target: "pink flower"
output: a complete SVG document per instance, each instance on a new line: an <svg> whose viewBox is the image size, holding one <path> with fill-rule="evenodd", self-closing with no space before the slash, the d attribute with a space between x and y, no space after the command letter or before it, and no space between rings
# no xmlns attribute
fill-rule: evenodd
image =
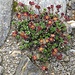
<svg viewBox="0 0 75 75"><path fill-rule="evenodd" d="M35 8L40 9L40 6L39 5L35 5Z"/></svg>
<svg viewBox="0 0 75 75"><path fill-rule="evenodd" d="M64 16L65 20L68 21L71 19L67 16Z"/></svg>
<svg viewBox="0 0 75 75"><path fill-rule="evenodd" d="M29 1L29 3L31 6L35 4L33 1Z"/></svg>
<svg viewBox="0 0 75 75"><path fill-rule="evenodd" d="M54 7L54 5L51 5L52 10Z"/></svg>
<svg viewBox="0 0 75 75"><path fill-rule="evenodd" d="M37 60L37 56L35 55L32 56L33 60Z"/></svg>
<svg viewBox="0 0 75 75"><path fill-rule="evenodd" d="M57 10L58 9L61 8L61 5L56 5Z"/></svg>
<svg viewBox="0 0 75 75"><path fill-rule="evenodd" d="M37 18L40 16L36 14L35 15L34 13L34 17Z"/></svg>
<svg viewBox="0 0 75 75"><path fill-rule="evenodd" d="M60 60L62 60L62 54L58 54L60 55L57 55L57 59Z"/></svg>
<svg viewBox="0 0 75 75"><path fill-rule="evenodd" d="M56 7L59 13L59 9L61 8L61 5L57 5Z"/></svg>
<svg viewBox="0 0 75 75"><path fill-rule="evenodd" d="M12 34L13 37L16 37L18 33L17 31L13 31Z"/></svg>
<svg viewBox="0 0 75 75"><path fill-rule="evenodd" d="M50 18L47 14L45 17L44 15L44 19L47 20Z"/></svg>
<svg viewBox="0 0 75 75"><path fill-rule="evenodd" d="M21 14L20 13L16 13L17 18L20 19L21 19Z"/></svg>
<svg viewBox="0 0 75 75"><path fill-rule="evenodd" d="M18 5L24 7L24 4L20 2L19 1Z"/></svg>
<svg viewBox="0 0 75 75"><path fill-rule="evenodd" d="M65 40L64 43L65 44L67 44L69 42Z"/></svg>
<svg viewBox="0 0 75 75"><path fill-rule="evenodd" d="M29 14L30 13L26 12L21 13L25 16L29 16Z"/></svg>
<svg viewBox="0 0 75 75"><path fill-rule="evenodd" d="M48 7L46 8L49 10L52 8Z"/></svg>
<svg viewBox="0 0 75 75"><path fill-rule="evenodd" d="M44 71L49 69L45 66L42 66L41 69Z"/></svg>
<svg viewBox="0 0 75 75"><path fill-rule="evenodd" d="M61 13L61 16L64 16L64 13Z"/></svg>

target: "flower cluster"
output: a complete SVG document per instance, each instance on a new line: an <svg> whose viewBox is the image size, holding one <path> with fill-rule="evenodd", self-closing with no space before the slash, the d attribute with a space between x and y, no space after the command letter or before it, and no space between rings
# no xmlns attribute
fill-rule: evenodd
<svg viewBox="0 0 75 75"><path fill-rule="evenodd" d="M46 10L41 13L38 14L34 13L34 11L30 9L30 11L27 7L27 6L20 2L19 2L17 6L18 10L17 8L16 16L18 20L18 21L15 22L13 21L16 28L16 29L13 33L12 31L12 36L17 38L18 40L22 41L22 43L20 47L21 51L22 50L30 49L32 51L30 52L34 52L33 51L37 53L38 54L32 53L32 56L31 54L30 56L31 60L35 61L39 61L40 63L43 62L50 61L50 58L53 57L54 57L60 60L62 59L62 53L60 53L68 49L68 42L70 38L70 35L66 34L66 27L64 23L59 18L58 13L54 14L49 11L52 10L53 12L54 8L54 5L52 5L46 8L49 10L47 12ZM36 3L30 1L29 3L31 6L35 5L35 8L39 10L41 8L38 4L34 4ZM61 19L63 16L64 20L65 21L70 19L66 16L65 15L64 13L61 13ZM61 7L61 5L57 5L56 7L58 12ZM47 69L44 65L42 68L43 70L47 70Z"/></svg>

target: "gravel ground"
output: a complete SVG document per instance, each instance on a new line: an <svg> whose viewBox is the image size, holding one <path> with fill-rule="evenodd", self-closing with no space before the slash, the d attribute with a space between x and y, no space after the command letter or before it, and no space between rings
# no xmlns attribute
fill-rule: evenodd
<svg viewBox="0 0 75 75"><path fill-rule="evenodd" d="M11 36L12 31L15 29L14 26L11 26L10 32L7 38L5 43L4 44L0 49L0 75L75 75L75 35L72 39L72 49L67 51L66 53L63 53L63 57L62 60L56 60L55 58L50 61L52 62L47 64L47 65L49 69L48 71L41 71L36 65L32 63L28 57L25 55L29 53L28 51L22 52L19 50L19 44L15 38Z"/></svg>

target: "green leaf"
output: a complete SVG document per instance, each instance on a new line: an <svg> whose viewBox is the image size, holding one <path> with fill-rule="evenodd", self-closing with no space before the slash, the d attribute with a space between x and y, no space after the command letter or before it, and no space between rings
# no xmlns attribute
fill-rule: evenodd
<svg viewBox="0 0 75 75"><path fill-rule="evenodd" d="M29 41L24 41L25 43L29 43Z"/></svg>
<svg viewBox="0 0 75 75"><path fill-rule="evenodd" d="M30 33L30 31L25 31L28 36Z"/></svg>
<svg viewBox="0 0 75 75"><path fill-rule="evenodd" d="M35 26L39 26L39 23L35 23Z"/></svg>
<svg viewBox="0 0 75 75"><path fill-rule="evenodd" d="M63 42L63 38L60 37L59 41L62 43Z"/></svg>
<svg viewBox="0 0 75 75"><path fill-rule="evenodd" d="M48 52L45 48L43 51L44 54L48 54Z"/></svg>
<svg viewBox="0 0 75 75"><path fill-rule="evenodd" d="M21 12L28 12L28 9L26 5L25 5L23 9L22 8Z"/></svg>
<svg viewBox="0 0 75 75"><path fill-rule="evenodd" d="M69 41L71 39L71 35L69 35L67 37Z"/></svg>
<svg viewBox="0 0 75 75"><path fill-rule="evenodd" d="M58 40L60 38L57 36L55 36L55 39Z"/></svg>
<svg viewBox="0 0 75 75"><path fill-rule="evenodd" d="M20 28L20 31L24 31L24 28Z"/></svg>
<svg viewBox="0 0 75 75"><path fill-rule="evenodd" d="M39 16L44 17L44 13L43 13Z"/></svg>
<svg viewBox="0 0 75 75"><path fill-rule="evenodd" d="M58 46L57 43L54 43L53 46L57 47Z"/></svg>
<svg viewBox="0 0 75 75"><path fill-rule="evenodd" d="M25 43L24 46L25 49L29 47L29 44L27 43Z"/></svg>
<svg viewBox="0 0 75 75"><path fill-rule="evenodd" d="M30 14L34 15L32 14L35 14L33 10L32 11L31 9Z"/></svg>
<svg viewBox="0 0 75 75"><path fill-rule="evenodd" d="M42 28L46 28L46 26L44 22L41 22L39 23Z"/></svg>
<svg viewBox="0 0 75 75"><path fill-rule="evenodd" d="M63 23L60 25L65 26L65 24Z"/></svg>
<svg viewBox="0 0 75 75"><path fill-rule="evenodd" d="M46 12L47 9L45 8L44 7L43 12Z"/></svg>
<svg viewBox="0 0 75 75"><path fill-rule="evenodd" d="M14 20L10 23L13 25L15 25L15 21Z"/></svg>
<svg viewBox="0 0 75 75"><path fill-rule="evenodd" d="M22 46L25 42L25 40L24 39L21 40L22 44Z"/></svg>
<svg viewBox="0 0 75 75"><path fill-rule="evenodd" d="M47 43L47 46L50 47L52 45L49 43Z"/></svg>
<svg viewBox="0 0 75 75"><path fill-rule="evenodd" d="M67 30L65 26L63 29L62 27L62 31L65 32Z"/></svg>
<svg viewBox="0 0 75 75"><path fill-rule="evenodd" d="M45 36L46 39L50 38L48 37L50 36Z"/></svg>
<svg viewBox="0 0 75 75"><path fill-rule="evenodd" d="M39 58L38 60L41 62L46 62L47 60L47 58Z"/></svg>
<svg viewBox="0 0 75 75"><path fill-rule="evenodd" d="M24 46L22 44L20 47L20 50L24 50Z"/></svg>
<svg viewBox="0 0 75 75"><path fill-rule="evenodd" d="M20 38L19 34L18 36L17 34L16 39L19 40Z"/></svg>
<svg viewBox="0 0 75 75"><path fill-rule="evenodd" d="M51 33L55 32L56 31L56 27L51 27L50 29Z"/></svg>
<svg viewBox="0 0 75 75"><path fill-rule="evenodd" d="M52 48L53 49L56 47L53 45Z"/></svg>
<svg viewBox="0 0 75 75"><path fill-rule="evenodd" d="M12 7L13 12L16 12L17 11L16 8L18 4L15 0L13 3L13 9Z"/></svg>
<svg viewBox="0 0 75 75"><path fill-rule="evenodd" d="M54 15L50 13L49 16L52 18Z"/></svg>
<svg viewBox="0 0 75 75"><path fill-rule="evenodd" d="M34 42L34 44L38 44L38 41L36 40L32 42Z"/></svg>

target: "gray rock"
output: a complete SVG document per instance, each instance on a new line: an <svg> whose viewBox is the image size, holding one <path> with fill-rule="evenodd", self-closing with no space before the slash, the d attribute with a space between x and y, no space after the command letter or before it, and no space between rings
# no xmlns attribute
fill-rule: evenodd
<svg viewBox="0 0 75 75"><path fill-rule="evenodd" d="M75 49L71 49L70 51L74 56L75 54Z"/></svg>
<svg viewBox="0 0 75 75"><path fill-rule="evenodd" d="M0 67L0 75L2 75L4 70L4 69L1 65Z"/></svg>
<svg viewBox="0 0 75 75"><path fill-rule="evenodd" d="M71 75L70 72L66 72L67 75Z"/></svg>
<svg viewBox="0 0 75 75"><path fill-rule="evenodd" d="M73 69L72 70L72 74L70 75L75 75L75 68Z"/></svg>
<svg viewBox="0 0 75 75"><path fill-rule="evenodd" d="M75 61L75 57L70 57L70 62L71 62Z"/></svg>
<svg viewBox="0 0 75 75"><path fill-rule="evenodd" d="M69 57L70 56L66 56L62 59L66 62L68 62L70 60Z"/></svg>
<svg viewBox="0 0 75 75"><path fill-rule="evenodd" d="M0 56L0 65L2 61L2 56Z"/></svg>
<svg viewBox="0 0 75 75"><path fill-rule="evenodd" d="M75 42L74 41L73 46L75 46Z"/></svg>
<svg viewBox="0 0 75 75"><path fill-rule="evenodd" d="M17 68L15 75L39 75L40 74L40 70L32 63L28 57L24 56L23 56L22 60L20 62L19 66Z"/></svg>
<svg viewBox="0 0 75 75"><path fill-rule="evenodd" d="M72 0L71 6L74 11L75 9L75 1Z"/></svg>
<svg viewBox="0 0 75 75"><path fill-rule="evenodd" d="M11 11L12 3L13 0L0 0L0 46L3 44L6 38L10 28L11 15Z"/></svg>

